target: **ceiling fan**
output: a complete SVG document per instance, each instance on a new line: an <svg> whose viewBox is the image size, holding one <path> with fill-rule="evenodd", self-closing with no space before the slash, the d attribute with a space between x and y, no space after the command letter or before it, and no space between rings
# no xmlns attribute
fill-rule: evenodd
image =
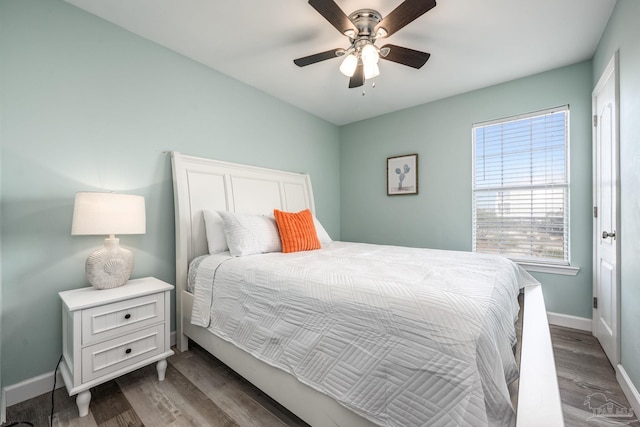
<svg viewBox="0 0 640 427"><path fill-rule="evenodd" d="M371 79L379 75L378 60L381 58L418 69L422 67L430 57L428 53L390 44L378 48L375 44L376 39L390 36L437 5L435 0L406 0L391 12L384 19L379 12L371 9L359 9L347 16L333 0L309 0L309 4L316 10L339 31L349 39L350 45L347 49L338 48L293 60L295 64L302 67L337 57L344 57L339 70L349 78L349 88L361 87L367 79Z"/></svg>

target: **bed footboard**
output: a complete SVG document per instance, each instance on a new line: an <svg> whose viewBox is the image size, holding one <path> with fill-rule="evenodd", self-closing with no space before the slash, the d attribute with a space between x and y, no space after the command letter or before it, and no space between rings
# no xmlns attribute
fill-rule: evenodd
<svg viewBox="0 0 640 427"><path fill-rule="evenodd" d="M557 427L563 427L564 423L550 332L541 286L525 288L520 372L517 413L517 427L536 427L540 426Z"/></svg>

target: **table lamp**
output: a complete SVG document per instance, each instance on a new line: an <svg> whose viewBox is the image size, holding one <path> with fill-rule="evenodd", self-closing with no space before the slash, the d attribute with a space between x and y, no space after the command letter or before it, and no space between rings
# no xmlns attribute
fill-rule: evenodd
<svg viewBox="0 0 640 427"><path fill-rule="evenodd" d="M104 247L90 254L86 262L86 273L89 281L96 289L106 289L113 288L123 285L128 281L134 265L134 256L131 251L120 247L116 234L144 234L146 230L145 203L143 196L100 192L77 192L75 198L71 235L108 235L104 242Z"/></svg>

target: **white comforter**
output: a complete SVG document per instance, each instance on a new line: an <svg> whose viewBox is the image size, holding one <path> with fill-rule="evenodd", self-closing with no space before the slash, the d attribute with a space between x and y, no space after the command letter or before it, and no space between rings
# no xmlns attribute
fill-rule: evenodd
<svg viewBox="0 0 640 427"><path fill-rule="evenodd" d="M516 339L514 322L518 313L517 295L521 287L538 284L528 273L506 258L469 253L339 242L333 242L316 251L287 254L275 253L232 258L226 254L213 255L202 261L197 272L192 323L202 326L267 363L291 373L302 382L328 395L360 415L380 425L391 426L507 426L516 424L507 385L518 376L512 348Z"/></svg>

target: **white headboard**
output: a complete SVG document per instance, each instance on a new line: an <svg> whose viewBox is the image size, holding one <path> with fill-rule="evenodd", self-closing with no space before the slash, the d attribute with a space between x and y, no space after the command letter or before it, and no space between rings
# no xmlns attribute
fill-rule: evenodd
<svg viewBox="0 0 640 427"><path fill-rule="evenodd" d="M193 258L208 252L203 215L204 210L225 210L238 213L269 214L275 209L287 211L298 211L308 208L315 214L314 201L310 178L307 174L294 173L183 155L177 152L171 152L172 162L175 213L176 253L176 295L187 289L188 264Z"/></svg>

